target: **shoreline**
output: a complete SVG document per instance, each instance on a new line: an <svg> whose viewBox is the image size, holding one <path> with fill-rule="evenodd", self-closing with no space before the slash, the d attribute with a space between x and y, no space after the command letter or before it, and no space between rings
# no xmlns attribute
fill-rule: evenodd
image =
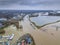
<svg viewBox="0 0 60 45"><path fill-rule="evenodd" d="M53 22L45 24L41 26L36 25L36 23L30 20L29 20L33 25L39 29L45 26L56 23L60 22L60 20Z"/></svg>

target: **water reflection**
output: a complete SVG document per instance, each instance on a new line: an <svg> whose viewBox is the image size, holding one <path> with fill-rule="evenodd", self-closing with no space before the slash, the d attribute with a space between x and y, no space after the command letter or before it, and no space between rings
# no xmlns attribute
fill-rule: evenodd
<svg viewBox="0 0 60 45"><path fill-rule="evenodd" d="M35 22L37 24L35 25L41 26L48 23L54 22L58 20L60 20L60 17L56 16L37 16L39 17L34 17L30 18L32 22Z"/></svg>

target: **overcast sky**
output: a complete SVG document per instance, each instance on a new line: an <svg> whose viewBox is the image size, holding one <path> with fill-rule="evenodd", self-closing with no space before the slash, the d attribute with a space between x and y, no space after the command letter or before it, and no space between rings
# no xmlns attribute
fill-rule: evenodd
<svg viewBox="0 0 60 45"><path fill-rule="evenodd" d="M60 0L0 0L0 9L9 9L22 10L60 10Z"/></svg>

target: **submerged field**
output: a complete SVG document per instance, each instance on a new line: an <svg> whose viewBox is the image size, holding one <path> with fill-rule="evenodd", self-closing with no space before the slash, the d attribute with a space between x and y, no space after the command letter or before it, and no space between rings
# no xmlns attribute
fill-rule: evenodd
<svg viewBox="0 0 60 45"><path fill-rule="evenodd" d="M39 16L37 17L31 17L30 20L34 25L38 28L51 24L55 23L60 22L60 16Z"/></svg>

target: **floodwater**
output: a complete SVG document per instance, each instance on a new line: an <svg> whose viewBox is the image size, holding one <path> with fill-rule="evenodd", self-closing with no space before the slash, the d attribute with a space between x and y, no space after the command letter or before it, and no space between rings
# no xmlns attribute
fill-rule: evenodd
<svg viewBox="0 0 60 45"><path fill-rule="evenodd" d="M30 24L29 19L28 21L27 17L25 17L24 21L22 25L23 25L23 31L27 33L30 33L33 37L36 45L60 45L60 38L59 33L60 35L60 30L56 31L56 28L55 27L51 27L51 26L56 25L60 25L60 23L52 24L44 27L40 29L34 29ZM50 18L54 18L55 17L52 17ZM56 16L55 18L58 19ZM48 18L50 19L49 16ZM46 18L46 17L45 16L45 18ZM37 19L37 18L36 17L36 19ZM42 17L42 19L43 19L43 18ZM56 21L56 20L55 19L55 21ZM45 30L45 31L44 32L44 30Z"/></svg>
<svg viewBox="0 0 60 45"><path fill-rule="evenodd" d="M60 25L60 21L59 23L51 24L40 29L34 29L30 23L30 22L27 17L29 16L26 16L23 21L19 22L19 24L23 26L23 29L21 30L19 29L18 31L15 27L14 29L13 26L11 26L5 29L6 33L5 35L11 34L14 33L15 35L12 41L11 41L11 45L12 45L12 43L16 43L17 39L18 39L23 35L27 33L31 34L31 36L32 36L34 40L36 45L60 45L60 27L57 32L55 27L50 27L53 25ZM44 32L44 30L45 30L45 31Z"/></svg>
<svg viewBox="0 0 60 45"><path fill-rule="evenodd" d="M37 16L39 17L34 17L30 18L32 22L35 22L37 24L35 25L41 26L45 24L55 22L59 20L60 20L60 16Z"/></svg>

